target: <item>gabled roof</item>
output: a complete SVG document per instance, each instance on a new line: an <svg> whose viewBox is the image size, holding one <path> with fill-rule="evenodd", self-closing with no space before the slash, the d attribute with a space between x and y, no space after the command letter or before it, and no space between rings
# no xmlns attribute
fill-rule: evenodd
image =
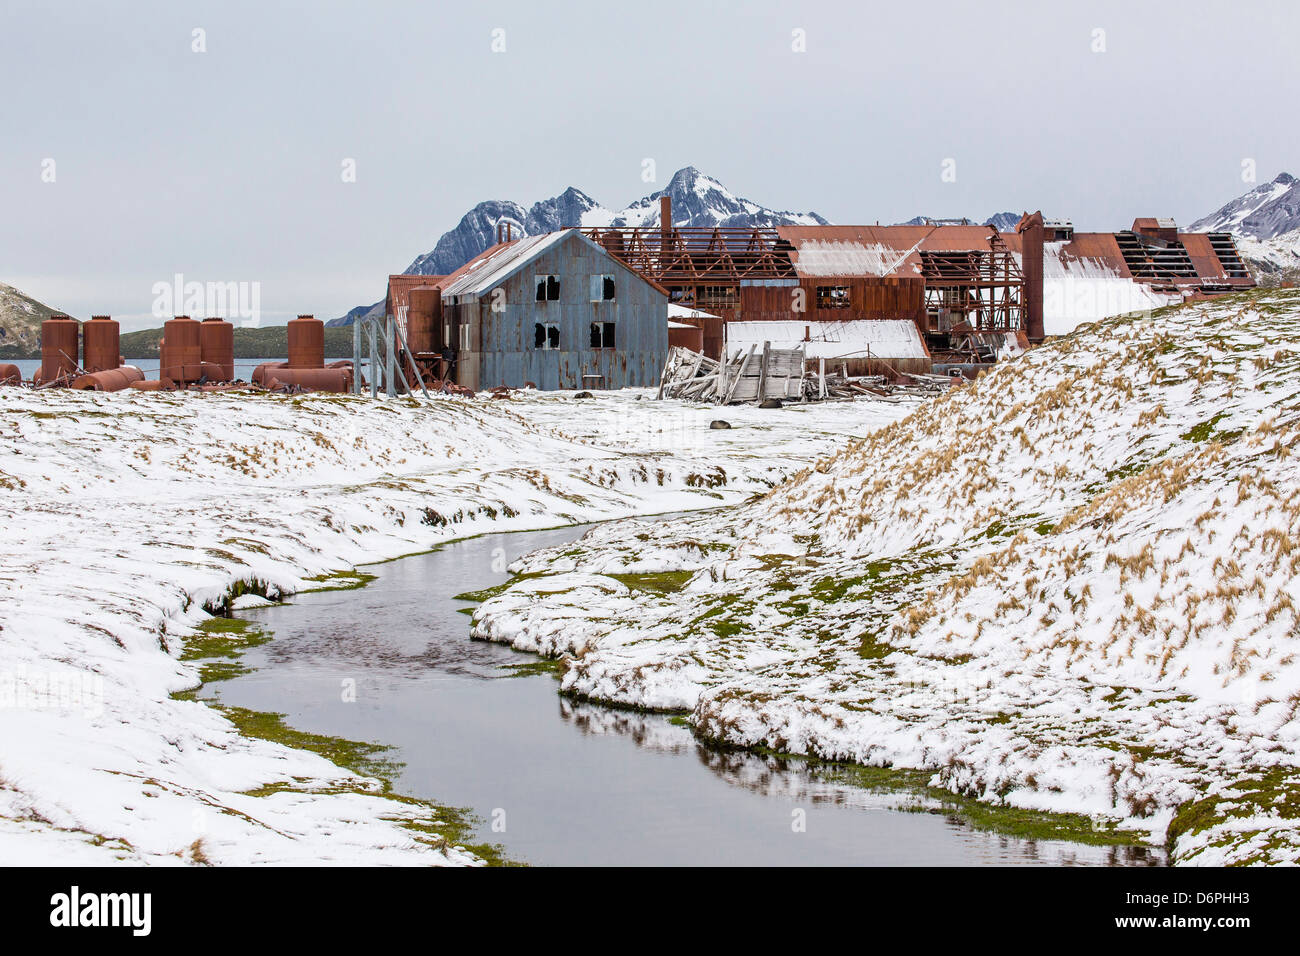
<svg viewBox="0 0 1300 956"><path fill-rule="evenodd" d="M557 232L540 234L498 244L490 248L447 277L441 285L443 295L482 295L494 288L542 252L557 245L577 230L565 230Z"/></svg>
<svg viewBox="0 0 1300 956"><path fill-rule="evenodd" d="M656 281L635 271L575 228L563 230L527 237L497 244L472 259L463 266L443 279L439 285L443 296L466 295L483 295L504 282L544 252L571 238L575 241L586 243L613 264L646 282L667 297L668 291Z"/></svg>

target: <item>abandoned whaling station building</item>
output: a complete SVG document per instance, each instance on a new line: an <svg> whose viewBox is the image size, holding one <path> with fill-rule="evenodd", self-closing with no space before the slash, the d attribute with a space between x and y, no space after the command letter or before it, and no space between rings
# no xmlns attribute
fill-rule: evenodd
<svg viewBox="0 0 1300 956"><path fill-rule="evenodd" d="M640 274L575 228L518 239L506 238L446 277L391 275L385 311L397 317L413 357L436 378L447 361L456 384L474 389L531 384L544 390L656 385L668 351L667 291L655 281Z"/></svg>
<svg viewBox="0 0 1300 956"><path fill-rule="evenodd" d="M950 219L892 226L695 227L673 223L670 199L663 196L657 223L633 227L584 227L519 239L499 233L498 243L449 276L391 275L386 310L397 319L417 360L436 378L454 358L453 380L472 389L531 383L542 389L654 385L664 360L670 334L714 359L765 340L852 368L854 375L977 368L1086 321L1254 286L1230 234L1181 233L1171 220L1138 218L1129 231L1077 234L1070 223L1045 221L1040 213L1025 214L1012 232Z"/></svg>

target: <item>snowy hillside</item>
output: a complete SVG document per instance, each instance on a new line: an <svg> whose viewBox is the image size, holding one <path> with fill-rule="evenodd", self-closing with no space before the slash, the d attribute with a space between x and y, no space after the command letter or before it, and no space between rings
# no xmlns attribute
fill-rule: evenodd
<svg viewBox="0 0 1300 956"><path fill-rule="evenodd" d="M653 226L659 223L659 198L666 193L672 198L675 225L756 227L789 224L826 224L818 214L774 210L733 194L723 184L690 166L677 171L664 189L652 193L620 209L606 209L581 190L571 187L557 196L526 207L510 201L485 201L472 208L453 229L441 236L432 251L415 259L403 272L411 274L446 275L496 242L496 223L503 218L514 221L514 235L534 235L572 226ZM329 325L349 325L358 315L377 314L383 307L383 300L370 306L358 306L344 316L330 321Z"/></svg>
<svg viewBox="0 0 1300 956"><path fill-rule="evenodd" d="M1274 279L1300 280L1300 227L1292 231L1264 240L1241 236L1236 237L1237 248L1254 272L1257 280L1266 285Z"/></svg>
<svg viewBox="0 0 1300 956"><path fill-rule="evenodd" d="M775 485L821 454L901 416L909 406L876 402L823 406L780 418L756 409L729 409L733 430L710 430L716 409L645 401L645 391L607 393L581 404L555 393L521 395L510 401L439 399L428 401L171 393L37 391L0 388L0 697L0 860L10 864L211 863L471 863L471 855L440 843L439 808L385 796L377 779L359 776L313 753L241 734L223 712L175 694L197 687L205 672L193 653L230 653L225 637L195 631L216 621L202 609L243 584L274 595L319 586L319 577L481 532L513 530L736 503Z"/></svg>
<svg viewBox="0 0 1300 956"><path fill-rule="evenodd" d="M535 573L478 608L478 635L569 658L562 685L573 693L634 706L684 709L700 734L730 743L934 772L934 783L997 804L1091 815L1098 826L1128 827L1168 841L1177 863L1300 862L1300 292L1254 292L1092 325L1004 364L827 459L741 511L594 529L577 548L533 554L510 570Z"/></svg>
<svg viewBox="0 0 1300 956"><path fill-rule="evenodd" d="M0 282L0 358L23 357L38 352L40 323L57 311L6 284Z"/></svg>
<svg viewBox="0 0 1300 956"><path fill-rule="evenodd" d="M1237 235L1266 240L1300 229L1300 182L1284 171L1272 181L1255 187L1209 215L1191 224L1189 232L1231 232Z"/></svg>

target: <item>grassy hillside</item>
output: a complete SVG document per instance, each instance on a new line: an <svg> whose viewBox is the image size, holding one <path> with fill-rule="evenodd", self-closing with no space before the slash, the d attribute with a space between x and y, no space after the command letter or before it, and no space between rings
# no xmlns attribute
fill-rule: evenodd
<svg viewBox="0 0 1300 956"><path fill-rule="evenodd" d="M702 738L931 773L934 782L965 796L1018 809L1075 814L1165 843L1177 863L1300 863L1300 323L1300 290L1259 291L1092 324L1003 364L824 460L752 505L633 528L618 523L594 528L577 547L533 553L510 567L521 577L476 612L475 635L567 658L564 691L629 706L684 710Z"/></svg>
<svg viewBox="0 0 1300 956"><path fill-rule="evenodd" d="M57 311L4 283L0 283L0 359L7 359L37 357L39 353L39 324Z"/></svg>

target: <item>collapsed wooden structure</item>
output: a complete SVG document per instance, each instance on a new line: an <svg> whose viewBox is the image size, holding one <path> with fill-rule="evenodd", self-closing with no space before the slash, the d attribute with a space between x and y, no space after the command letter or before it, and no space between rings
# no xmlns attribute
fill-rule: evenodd
<svg viewBox="0 0 1300 956"><path fill-rule="evenodd" d="M671 348L661 376L657 399L673 399L718 404L819 401L868 397L891 401L897 393L928 393L948 388L954 380L946 376L904 373L893 376L878 375L850 376L846 359L806 358L803 347L779 349L764 341L761 348L752 342L747 350L738 349L718 360L682 347Z"/></svg>

